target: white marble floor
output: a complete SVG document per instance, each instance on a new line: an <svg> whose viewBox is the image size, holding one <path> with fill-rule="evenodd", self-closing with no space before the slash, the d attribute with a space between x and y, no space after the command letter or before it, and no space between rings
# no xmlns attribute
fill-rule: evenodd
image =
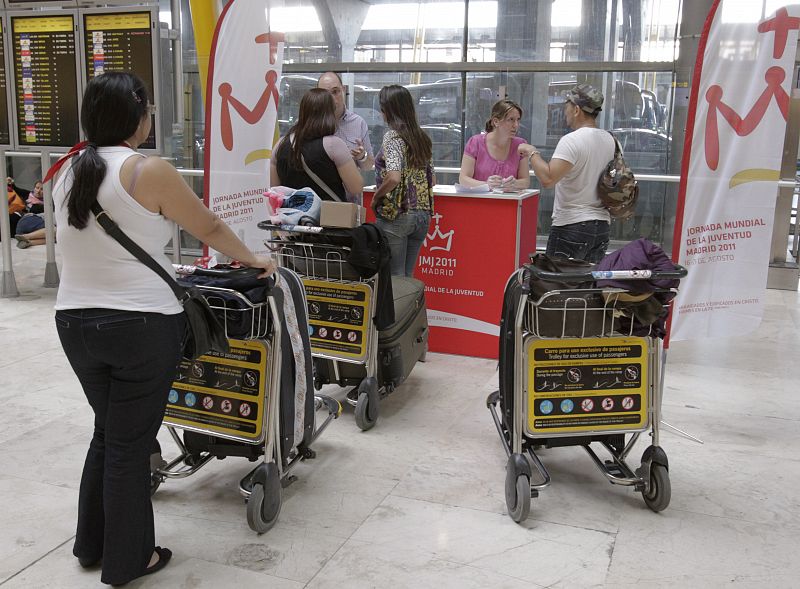
<svg viewBox="0 0 800 589"><path fill-rule="evenodd" d="M366 434L356 428L350 408L316 443L317 458L296 468L297 481L283 491L283 508L277 526L261 537L247 527L244 504L235 487L251 464L234 458L213 462L191 479L165 482L154 498L158 542L174 550L173 562L161 573L130 584L134 587L408 588L655 587L797 587L800 574L797 537L800 532L800 460L796 454L800 409L797 399L798 293L769 291L765 322L755 335L734 340L674 344L668 358L664 418L705 440L703 446L665 431L661 442L669 457L673 500L666 512L652 514L633 490L609 485L579 448L550 449L541 453L554 481L533 503L529 520L517 525L505 514L504 485L505 456L484 402L498 379L494 361L433 354L384 405L378 426ZM55 290L43 288L44 248L14 251L16 278L22 297L0 301L0 586L10 588L79 588L100 586L98 570L82 570L71 554L80 469L90 434L91 413L59 347L52 320Z"/></svg>

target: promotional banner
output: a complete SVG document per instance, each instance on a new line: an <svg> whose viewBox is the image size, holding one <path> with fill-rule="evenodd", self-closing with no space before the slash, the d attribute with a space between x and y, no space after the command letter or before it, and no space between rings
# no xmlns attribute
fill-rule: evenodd
<svg viewBox="0 0 800 589"><path fill-rule="evenodd" d="M263 242L267 236L256 224L269 216L269 208L262 194L269 188L269 162L275 134L279 96L278 88L283 54L283 34L270 31L267 15L268 0L232 0L220 15L214 36L208 76L206 103L205 165L204 199L208 207L228 224L250 249L258 253L269 253Z"/></svg>
<svg viewBox="0 0 800 589"><path fill-rule="evenodd" d="M749 11L735 9L740 3L717 0L711 9L700 40L689 108L676 226L673 257L689 269L688 277L683 280L673 310L671 340L741 335L756 329L762 320L773 220L785 132L788 118L792 77L800 19L800 6L783 7L760 21L760 9L751 22L742 22Z"/></svg>

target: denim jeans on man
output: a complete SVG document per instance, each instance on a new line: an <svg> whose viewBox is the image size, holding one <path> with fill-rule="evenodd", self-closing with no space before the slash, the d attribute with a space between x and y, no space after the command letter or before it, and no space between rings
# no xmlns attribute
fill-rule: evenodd
<svg viewBox="0 0 800 589"><path fill-rule="evenodd" d="M412 277L420 249L426 237L432 214L426 210L411 210L407 212L399 214L395 220L389 221L378 217L375 224L385 233L388 244L391 250L391 275L396 276L403 276Z"/></svg>
<svg viewBox="0 0 800 589"><path fill-rule="evenodd" d="M550 256L558 256L572 258L594 263L599 262L605 255L609 240L610 226L608 222L599 220L591 220L562 226L552 226L550 232L547 244L546 253Z"/></svg>
<svg viewBox="0 0 800 589"><path fill-rule="evenodd" d="M163 417L168 395L181 354L181 344L185 329L185 316L103 309L57 310L55 320L63 349L95 414L93 435L85 461L80 487L77 532L73 552L79 558L103 560L101 581L108 584L124 583L140 575L147 566L152 555L155 541L152 506L150 498L150 455Z"/></svg>

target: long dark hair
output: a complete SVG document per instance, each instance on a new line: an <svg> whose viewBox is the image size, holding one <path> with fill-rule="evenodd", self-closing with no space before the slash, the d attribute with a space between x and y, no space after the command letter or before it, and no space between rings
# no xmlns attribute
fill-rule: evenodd
<svg viewBox="0 0 800 589"><path fill-rule="evenodd" d="M379 96L379 102L387 124L390 128L397 132L407 145L408 163L411 167L424 168L429 162L432 156L432 142L429 136L420 128L411 95L407 89L400 85L388 85L380 89Z"/></svg>
<svg viewBox="0 0 800 589"><path fill-rule="evenodd" d="M302 170L302 146L307 142L323 137L333 135L336 131L335 103L332 96L326 89L315 88L307 91L302 98L300 103L297 122L289 131L284 141L290 145L290 166L297 170ZM291 144L289 137L293 134Z"/></svg>
<svg viewBox="0 0 800 589"><path fill-rule="evenodd" d="M486 133L494 131L493 119L498 119L503 120L511 110L517 110L521 118L523 116L523 112L520 106L515 102L507 99L503 99L496 102L493 106L490 117L487 120L485 124L485 129Z"/></svg>
<svg viewBox="0 0 800 589"><path fill-rule="evenodd" d="M117 146L133 135L147 113L148 93L142 80L130 73L111 72L95 77L89 82L83 97L81 112L81 122L88 144L82 153L75 157L71 170L74 180L67 198L68 219L69 225L81 230L86 227L92 205L96 202L99 188L106 174L106 164L97 151L98 147Z"/></svg>

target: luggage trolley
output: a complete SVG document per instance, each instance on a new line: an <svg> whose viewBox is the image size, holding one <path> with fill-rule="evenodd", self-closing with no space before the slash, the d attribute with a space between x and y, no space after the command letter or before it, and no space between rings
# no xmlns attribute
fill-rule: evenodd
<svg viewBox="0 0 800 589"><path fill-rule="evenodd" d="M168 462L162 458L159 446L151 456L151 493L155 493L164 480L189 477L213 459L240 456L260 463L241 480L238 488L246 500L248 525L256 532L265 533L276 523L281 507L281 489L295 480L290 474L299 461L316 457L310 445L342 410L339 402L327 396L314 396L311 381L311 361L307 336L302 338L309 366L301 370L286 326L291 324L303 334L308 333L302 284L295 273L282 268L268 281L253 281L256 270L208 270L187 266L177 266L178 274L190 274L210 283L248 284L248 290L194 283L225 326L230 348L226 354L214 351L193 361L182 360L169 394L164 423L181 454ZM283 299L287 294L296 304L296 323L284 314ZM323 407L329 412L326 418L317 428L315 415ZM258 302L251 301L254 291L266 295Z"/></svg>
<svg viewBox="0 0 800 589"><path fill-rule="evenodd" d="M428 329L423 283L413 278L391 277L396 322L379 333L373 320L377 296L381 287L378 274L365 279L346 261L350 252L351 230L296 226L290 228L262 223L259 228L291 235L291 239L274 239L269 242L278 254L281 265L292 269L302 276L309 302L308 310L315 372L314 385L318 391L324 384L336 384L342 387L353 387L347 394L346 401L355 408L355 420L358 427L365 431L373 428L379 416L380 401L394 390L407 378L417 361L424 361L427 349Z"/></svg>
<svg viewBox="0 0 800 589"><path fill-rule="evenodd" d="M550 475L535 451L541 447L582 446L612 484L631 486L641 493L647 506L658 513L669 505L671 493L666 452L658 445L664 361L661 339L654 334L652 326L631 319L630 292L620 288L571 288L547 291L536 299L531 290L531 282L539 280L571 284L594 284L595 278L627 282L637 280L677 280L686 276L686 270L676 264L674 271L660 272L646 270L616 271L546 272L529 265L517 270L510 278L505 290L500 353L500 389L489 395L487 404L508 456L505 486L506 505L511 518L518 523L528 518L531 499L551 483ZM650 429L651 443L643 453L640 467L633 471L625 461L641 434ZM597 442L609 452L612 459L603 461L590 445ZM653 294L670 300L678 289L657 289ZM532 478L532 467L537 470L538 480Z"/></svg>

